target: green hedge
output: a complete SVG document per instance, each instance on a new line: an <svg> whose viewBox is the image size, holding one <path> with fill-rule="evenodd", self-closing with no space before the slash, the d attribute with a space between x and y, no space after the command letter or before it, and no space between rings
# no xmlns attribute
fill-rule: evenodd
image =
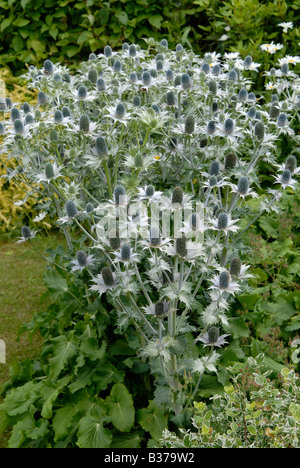
<svg viewBox="0 0 300 468"><path fill-rule="evenodd" d="M24 63L33 63L40 65L46 57L51 57L56 61L64 61L68 59L85 59L88 53L102 50L106 43L117 49L125 41L144 45L142 37L167 38L171 48L180 42L193 48L195 52L210 51L238 50L245 55L252 53L254 60L260 60L260 44L265 41L286 42L287 36L292 44L291 54L299 50L300 30L295 28L282 37L282 29L277 24L283 21L294 21L295 26L300 19L299 0L289 1L230 0L226 1L212 0L177 1L163 0L44 0L0 0L0 65L7 64L15 70L24 68ZM225 32L230 37L225 41L219 40Z"/></svg>

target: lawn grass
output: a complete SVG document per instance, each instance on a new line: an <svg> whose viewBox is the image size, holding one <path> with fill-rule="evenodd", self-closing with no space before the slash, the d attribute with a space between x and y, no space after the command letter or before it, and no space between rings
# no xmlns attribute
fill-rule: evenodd
<svg viewBox="0 0 300 468"><path fill-rule="evenodd" d="M23 324L30 321L34 314L43 308L47 309L47 304L41 300L41 295L46 291L43 281L43 275L46 265L46 261L36 253L27 241L16 246L15 240L8 240L0 237L0 285L0 339L4 340L6 347L6 364L0 363L0 388L9 378L9 367L15 360L30 359L38 356L42 342L42 338L37 332L29 342L28 336L24 333L17 342L18 331ZM36 240L36 244L42 252L49 246L49 239ZM7 436L3 435L0 439L0 448L5 448Z"/></svg>

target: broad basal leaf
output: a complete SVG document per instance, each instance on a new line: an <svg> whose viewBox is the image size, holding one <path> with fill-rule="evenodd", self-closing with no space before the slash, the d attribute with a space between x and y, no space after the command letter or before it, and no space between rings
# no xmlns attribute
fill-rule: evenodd
<svg viewBox="0 0 300 468"><path fill-rule="evenodd" d="M116 428L122 432L129 432L134 423L135 411L131 395L126 388L122 383L114 384L110 395L106 400L109 410L109 415L111 418L113 424Z"/></svg>
<svg viewBox="0 0 300 468"><path fill-rule="evenodd" d="M161 436L163 431L167 426L167 418L164 414L161 408L156 405L154 401L151 401L148 407L139 410L137 414L137 419L139 423L145 431L149 432L154 439L159 440Z"/></svg>

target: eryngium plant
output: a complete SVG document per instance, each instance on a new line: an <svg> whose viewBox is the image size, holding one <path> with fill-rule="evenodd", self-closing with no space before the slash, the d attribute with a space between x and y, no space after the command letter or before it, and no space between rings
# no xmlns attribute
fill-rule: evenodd
<svg viewBox="0 0 300 468"><path fill-rule="evenodd" d="M62 64L51 65L47 59L42 69L31 66L26 76L29 86L39 92L36 105L18 108L13 104L6 110L1 132L3 148L22 170L7 173L7 178L28 184L28 195L39 199L41 212L30 224L41 221L46 215L62 228L68 244L69 262L64 256L56 257L56 275L65 275L59 292L67 291L76 274L76 281L84 286L85 294L78 298L78 307L103 301L116 321L114 336L130 336L132 347L143 362L148 362L155 382L155 399L181 421L196 395L205 373L217 373L224 347L232 338L230 310L235 294L247 288L248 267L243 261L245 251L242 241L244 233L265 210L276 209L282 190L293 188L298 170L295 154L282 164L277 164L276 142L285 134L293 143L298 141L290 122L297 116L299 105L286 106L275 121L269 103L250 93L251 83L244 75L245 62L235 54L210 54L200 57L182 48L173 51L151 41L146 51L133 44L114 53L108 45L103 52L83 63L74 75ZM268 163L274 178L267 187L260 185L259 169L262 159ZM104 325L97 328L98 339L108 339ZM25 231L20 239L34 241ZM185 385L187 375L192 375L188 391ZM72 326L76 327L76 306ZM133 330L137 339L131 339Z"/></svg>

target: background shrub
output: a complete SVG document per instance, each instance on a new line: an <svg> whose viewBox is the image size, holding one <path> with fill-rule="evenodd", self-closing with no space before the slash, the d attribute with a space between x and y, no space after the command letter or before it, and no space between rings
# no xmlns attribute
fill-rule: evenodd
<svg viewBox="0 0 300 468"><path fill-rule="evenodd" d="M283 34L278 24L283 21L293 21L295 26L300 17L298 1L289 1L229 0L225 2L217 0L172 1L140 0L112 0L108 2L100 0L20 0L0 0L0 64L7 64L15 70L23 68L23 63L33 63L40 65L45 58L52 57L57 61L68 59L85 59L88 53L101 50L107 43L114 49L121 47L122 42L137 43L144 46L143 37L152 37L157 40L162 36L167 37L170 47L174 48L178 42L193 48L195 52L212 51L237 50L245 56L250 53L255 61L270 60L269 54L262 53L260 46L262 42L286 42L287 37L291 43L289 49L290 54L297 53L300 34L298 27ZM226 32L227 40L220 40ZM285 48L280 53L285 54Z"/></svg>

